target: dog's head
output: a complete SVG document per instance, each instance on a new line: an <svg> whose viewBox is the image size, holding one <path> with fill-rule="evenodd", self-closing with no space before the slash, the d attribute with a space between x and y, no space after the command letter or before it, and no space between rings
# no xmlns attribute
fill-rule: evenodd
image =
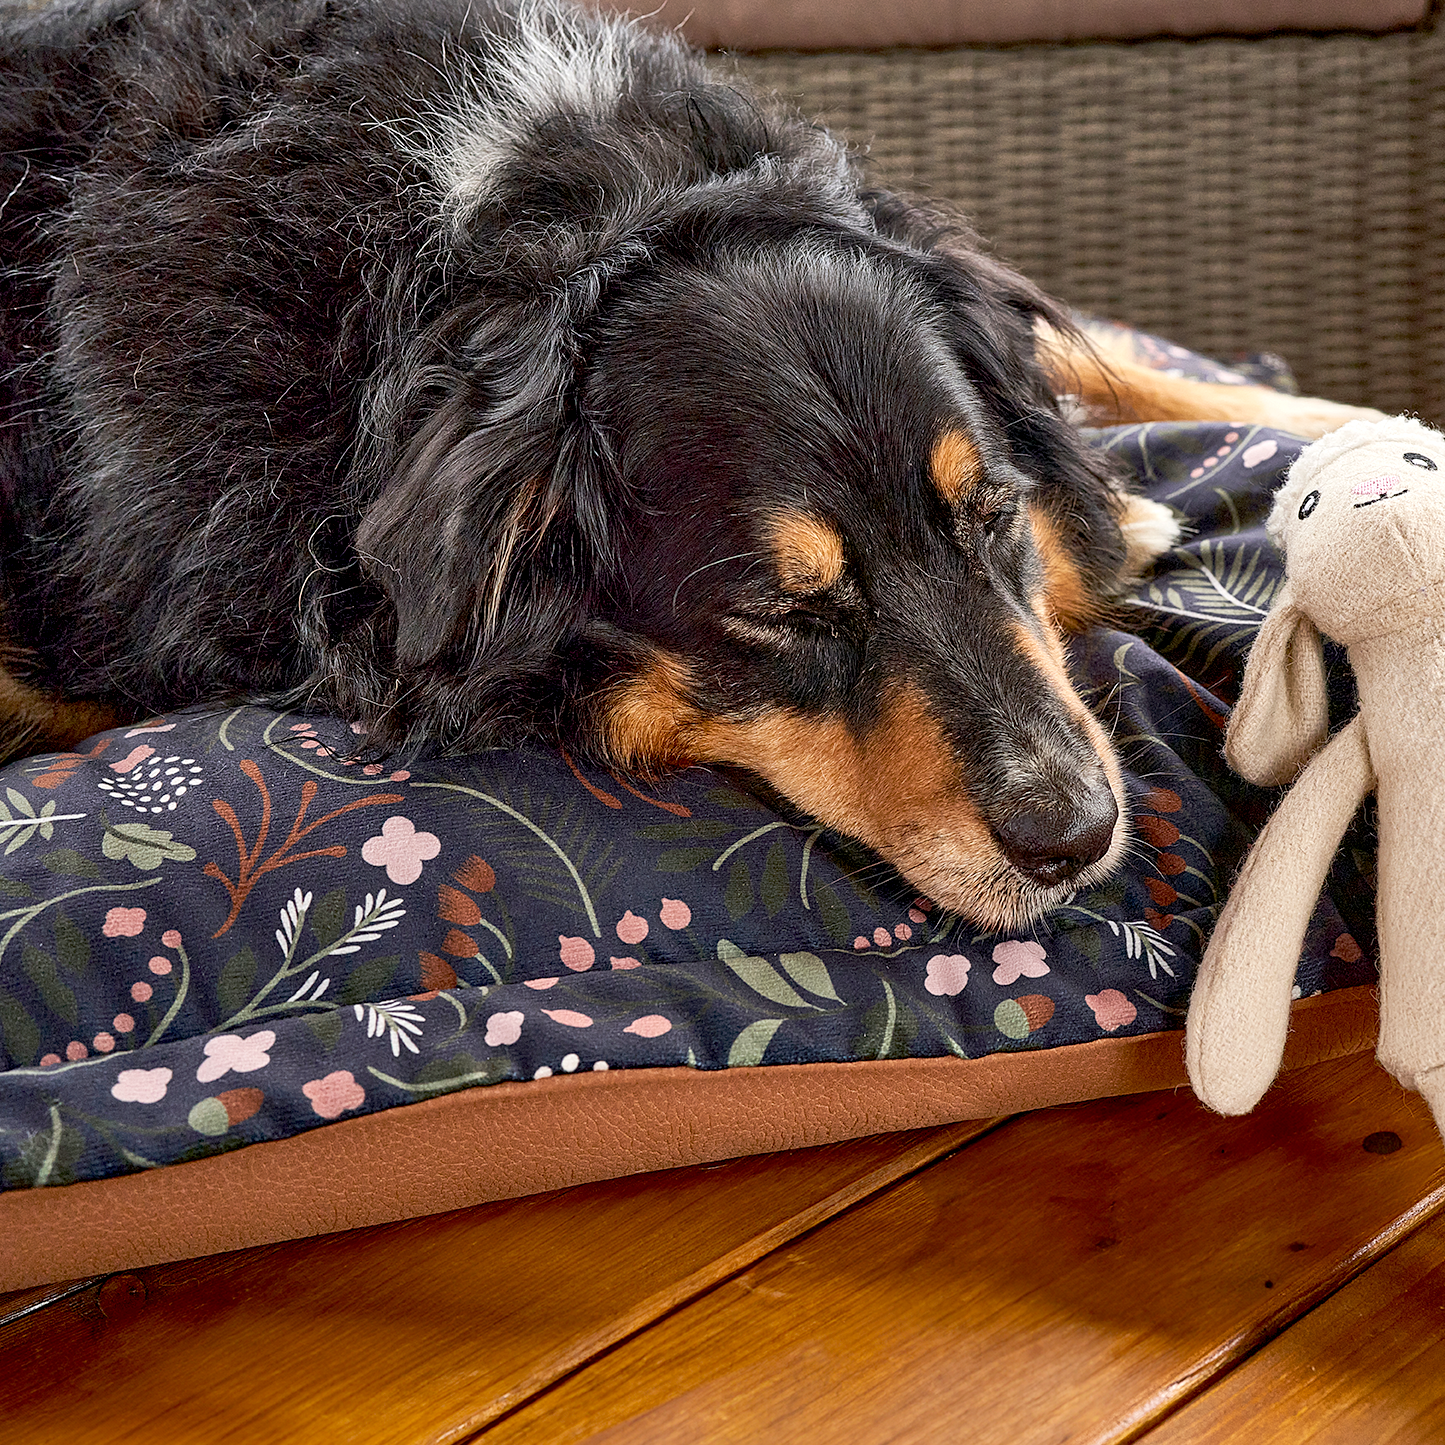
<svg viewBox="0 0 1445 1445"><path fill-rule="evenodd" d="M1111 869L1126 845L1121 774L1107 739L1068 679L1059 628L1084 621L1122 555L1104 468L1062 421L1033 355L1032 320L1047 304L1017 277L977 255L935 255L844 224L798 227L779 238L755 223L740 240L667 246L599 281L578 315L490 309L479 320L487 379L458 382L420 428L402 477L372 508L357 539L395 613L395 687L370 720L383 742L426 734L466 747L551 731L619 766L644 771L690 759L745 767L810 816L870 845L936 901L988 927L1017 926Z"/></svg>

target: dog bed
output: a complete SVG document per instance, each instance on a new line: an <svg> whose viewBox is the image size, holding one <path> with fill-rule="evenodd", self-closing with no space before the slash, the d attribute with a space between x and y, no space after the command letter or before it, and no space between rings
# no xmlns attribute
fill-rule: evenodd
<svg viewBox="0 0 1445 1445"><path fill-rule="evenodd" d="M1127 762L1137 840L1125 872L1024 931L988 936L942 912L857 848L767 806L740 779L696 767L645 784L543 749L379 764L356 760L359 738L337 720L254 708L160 718L3 770L0 809L0 1289L382 1221L625 1173L1182 1083L1181 1028L1196 961L1234 867L1273 800L1228 773L1219 746L1245 654L1281 578L1262 527L1270 493L1301 443L1259 427L1213 423L1131 425L1094 434L1187 522L1189 536L1103 625L1073 645L1075 671ZM1299 972L1292 1058L1301 1063L1364 1046L1374 1037L1369 820L1349 836L1313 919ZM1232 371L1142 336L1135 350L1154 365L1217 381L1286 380L1271 361ZM1336 708L1351 706L1342 669Z"/></svg>

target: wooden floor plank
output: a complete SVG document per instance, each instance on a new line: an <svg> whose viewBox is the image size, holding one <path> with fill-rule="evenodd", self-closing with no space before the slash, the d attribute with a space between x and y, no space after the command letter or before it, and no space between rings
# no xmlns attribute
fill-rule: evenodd
<svg viewBox="0 0 1445 1445"><path fill-rule="evenodd" d="M0 1329L23 1317L59 1303L100 1282L98 1278L94 1280L86 1279L32 1287L0 1294Z"/></svg>
<svg viewBox="0 0 1445 1445"><path fill-rule="evenodd" d="M113 1276L100 1286L0 1331L0 1438L40 1445L56 1442L237 1445L345 1441L349 1445L419 1445L466 1435L627 1335L806 1230L988 1130L988 1122L973 1123L607 1182L410 1222Z"/></svg>
<svg viewBox="0 0 1445 1445"><path fill-rule="evenodd" d="M778 1252L574 1375L487 1431L484 1445L667 1442L957 1442L979 1445L1129 1440L1341 1284L1445 1203L1445 1153L1422 1103L1362 1056L1287 1076L1251 1118L1220 1120L1184 1094L1108 1101L1025 1116ZM1403 1142L1393 1153L1370 1152L1361 1143L1386 1132Z"/></svg>
<svg viewBox="0 0 1445 1445"><path fill-rule="evenodd" d="M1445 1219L1435 1219L1209 1390L1144 1437L1144 1445L1210 1445L1247 1440L1254 1445L1437 1445L1445 1438Z"/></svg>

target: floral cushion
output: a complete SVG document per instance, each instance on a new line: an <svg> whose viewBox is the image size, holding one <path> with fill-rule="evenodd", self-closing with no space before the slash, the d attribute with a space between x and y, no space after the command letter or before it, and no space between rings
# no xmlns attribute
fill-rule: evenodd
<svg viewBox="0 0 1445 1445"><path fill-rule="evenodd" d="M357 738L338 720L246 707L225 713L176 715L99 735L75 752L12 764L0 777L0 1183L15 1192L155 1169L506 1081L681 1066L702 1071L834 1061L1035 1053L1042 1068L1058 1046L1180 1029L1198 956L1230 877L1273 799L1229 774L1219 748L1246 649L1280 582L1279 560L1262 532L1270 493L1302 443L1259 427L1223 423L1126 426L1096 433L1095 443L1123 457L1146 491L1186 518L1190 535L1103 625L1073 644L1073 668L1125 758L1139 841L1125 872L1022 933L980 934L877 868L854 844L772 813L740 779L698 766L646 785L541 748L381 765L352 760ZM1348 838L1310 928L1297 985L1303 995L1371 982L1371 840L1363 825ZM1244 379L1146 337L1140 355L1196 375Z"/></svg>

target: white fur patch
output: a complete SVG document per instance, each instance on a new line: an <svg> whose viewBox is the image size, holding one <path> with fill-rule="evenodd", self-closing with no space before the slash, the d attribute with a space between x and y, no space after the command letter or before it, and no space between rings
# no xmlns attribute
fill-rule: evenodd
<svg viewBox="0 0 1445 1445"><path fill-rule="evenodd" d="M1133 575L1144 571L1149 565L1176 545L1181 535L1180 523L1168 506L1148 498L1129 495L1120 525L1126 547L1126 570Z"/></svg>
<svg viewBox="0 0 1445 1445"><path fill-rule="evenodd" d="M516 31L488 37L485 53L449 55L445 73L452 95L440 106L420 115L415 125L385 121L407 151L421 161L435 179L442 209L457 220L490 191L496 173L540 120L559 114L580 113L606 117L614 114L627 83L628 20L603 20L545 0L525 0L516 11Z"/></svg>

